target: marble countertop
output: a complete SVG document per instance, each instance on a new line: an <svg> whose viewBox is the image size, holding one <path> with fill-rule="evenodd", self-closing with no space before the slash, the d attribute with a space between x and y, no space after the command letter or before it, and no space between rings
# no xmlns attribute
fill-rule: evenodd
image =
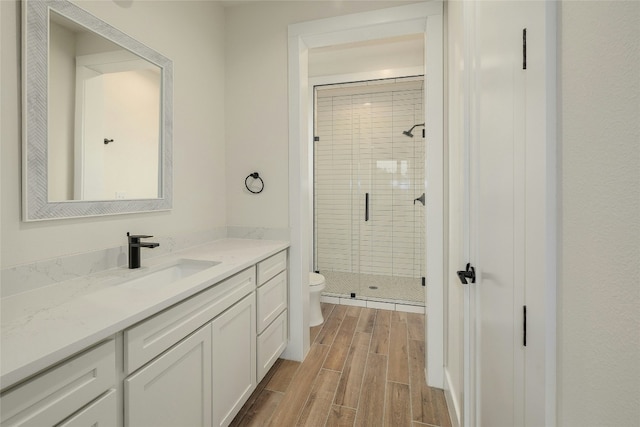
<svg viewBox="0 0 640 427"><path fill-rule="evenodd" d="M134 270L121 267L2 298L1 303L0 361L0 389L4 389L96 343L108 338L134 324L288 247L290 243L283 241L236 239L222 239L203 245L151 259L145 260L145 249L142 253L142 268ZM219 262L219 264L185 278L169 286L140 288L123 284L124 280L131 279L179 259L190 259Z"/></svg>

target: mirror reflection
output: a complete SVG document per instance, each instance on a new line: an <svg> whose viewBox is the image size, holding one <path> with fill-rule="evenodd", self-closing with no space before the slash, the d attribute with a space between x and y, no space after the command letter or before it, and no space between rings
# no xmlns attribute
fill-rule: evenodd
<svg viewBox="0 0 640 427"><path fill-rule="evenodd" d="M142 199L154 199L160 197L161 147L161 68L99 35L51 10L50 14L48 124L48 201Z"/></svg>

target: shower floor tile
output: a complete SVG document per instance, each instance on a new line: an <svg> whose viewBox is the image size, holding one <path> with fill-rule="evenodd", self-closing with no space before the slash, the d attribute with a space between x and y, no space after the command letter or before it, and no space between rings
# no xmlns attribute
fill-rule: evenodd
<svg viewBox="0 0 640 427"><path fill-rule="evenodd" d="M425 289L422 285L421 278L402 277L341 272L322 270L319 272L326 278L326 287L322 295L333 296L344 296L349 297L351 293L355 293L357 299L385 302L408 303L406 304L425 306Z"/></svg>

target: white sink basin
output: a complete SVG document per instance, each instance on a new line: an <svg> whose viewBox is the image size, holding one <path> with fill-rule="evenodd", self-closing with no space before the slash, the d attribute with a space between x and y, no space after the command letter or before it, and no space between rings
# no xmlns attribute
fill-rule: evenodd
<svg viewBox="0 0 640 427"><path fill-rule="evenodd" d="M180 259L170 263L155 267L151 267L148 272L141 272L129 280L123 281L120 285L135 288L162 287L176 282L180 280L220 264L220 262L214 261L208 261L188 259Z"/></svg>

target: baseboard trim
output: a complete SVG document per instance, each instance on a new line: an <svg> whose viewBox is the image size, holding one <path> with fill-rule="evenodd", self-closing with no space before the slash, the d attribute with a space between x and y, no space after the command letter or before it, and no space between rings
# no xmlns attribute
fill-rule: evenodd
<svg viewBox="0 0 640 427"><path fill-rule="evenodd" d="M420 305L416 305L410 302L406 303L399 301L360 298L352 298L344 297L340 294L326 293L322 293L319 300L323 303L329 303L339 305L357 306L370 308L421 314L426 314L426 307Z"/></svg>
<svg viewBox="0 0 640 427"><path fill-rule="evenodd" d="M448 369L446 368L444 369L445 377L445 385L444 392L452 427L461 427L461 413L460 402L456 399L456 395L455 390L452 391L452 384Z"/></svg>

